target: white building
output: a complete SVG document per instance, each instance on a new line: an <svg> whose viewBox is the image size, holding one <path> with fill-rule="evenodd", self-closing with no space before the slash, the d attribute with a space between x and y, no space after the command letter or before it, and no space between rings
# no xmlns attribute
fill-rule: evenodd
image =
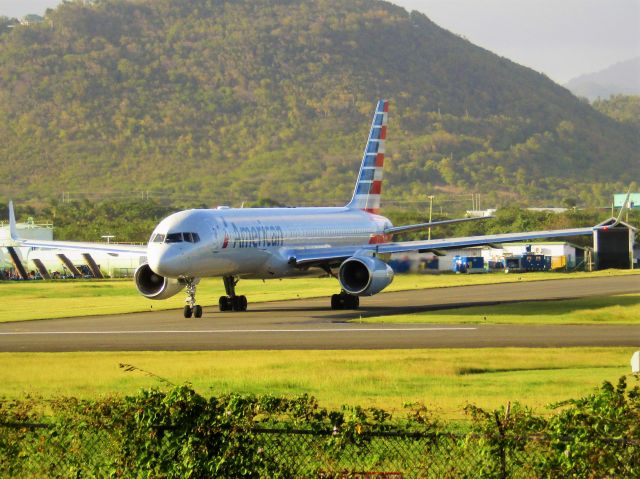
<svg viewBox="0 0 640 479"><path fill-rule="evenodd" d="M17 223L16 226L17 231L20 236L26 239L45 240L53 240L53 226L50 224L35 224L32 219L26 223ZM0 221L0 246L11 241L8 223ZM13 267L9 256L7 252L4 248L0 248L0 269L11 268ZM18 256L23 257L22 254L27 252L28 248L17 248Z"/></svg>
<svg viewBox="0 0 640 479"><path fill-rule="evenodd" d="M14 248L27 271L34 271L38 269L33 260L40 260L50 274L57 272L65 276L69 271L63 263L60 255L64 255L75 267L87 265L87 261L82 252L66 250L40 249L25 247ZM132 276L138 266L146 261L146 256L140 255L128 255L122 254L118 255L96 252L91 252L91 256L104 275L112 277L125 277ZM36 224L31 221L26 223L17 223L16 227L19 236L26 239L53 240L53 226L49 224ZM6 248L0 247L0 270L14 268ZM8 223L0 222L0 246L6 245L11 243Z"/></svg>
<svg viewBox="0 0 640 479"><path fill-rule="evenodd" d="M552 257L552 269L553 267L553 258L564 258L565 265L570 268L574 268L578 261L577 255L577 250L584 250L577 246L567 242L534 242L530 243L508 243L502 244L500 248L483 247L480 254L485 258L485 262L490 261L496 261L508 256L519 256L529 252ZM531 251L526 251L529 246ZM582 253L578 256L583 257Z"/></svg>
<svg viewBox="0 0 640 479"><path fill-rule="evenodd" d="M442 251L442 257L432 253L400 253L391 255L391 259L400 262L409 261L409 272L443 272L452 270L453 260L455 256L475 257L482 256L487 266L489 261L498 262L506 257L520 256L528 252L526 248L530 247L530 253L552 257L552 269L565 267L572 268L584 260L584 248L565 242L533 242L529 243L503 243L499 249L488 246L472 247L461 249ZM434 259L437 259L437 267L435 267Z"/></svg>

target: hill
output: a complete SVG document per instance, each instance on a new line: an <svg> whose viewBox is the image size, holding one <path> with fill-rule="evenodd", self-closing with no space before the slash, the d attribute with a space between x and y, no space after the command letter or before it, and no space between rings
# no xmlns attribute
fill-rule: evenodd
<svg viewBox="0 0 640 479"><path fill-rule="evenodd" d="M3 169L0 197L56 199L65 191L90 197L148 195L185 203L236 204L244 200L271 199L286 203L340 203L349 198L375 100L384 96L392 101L385 186L386 200L483 192L486 204L533 199L540 203L570 196L585 204L608 204L610 192L621 190L640 160L636 128L608 118L544 76L480 48L432 23L426 16L381 1L299 0L100 0L89 2L67 2L46 14L43 24L8 26L9 20L0 21L0 152Z"/></svg>
<svg viewBox="0 0 640 479"><path fill-rule="evenodd" d="M595 109L620 122L634 125L640 129L640 96L622 95L614 95L607 99L598 99L594 101L592 105Z"/></svg>
<svg viewBox="0 0 640 479"><path fill-rule="evenodd" d="M575 95L585 97L592 101L598 99L607 99L613 95L640 95L640 57L617 63L603 70L593 73L585 74L571 80L565 84L566 88L572 91Z"/></svg>

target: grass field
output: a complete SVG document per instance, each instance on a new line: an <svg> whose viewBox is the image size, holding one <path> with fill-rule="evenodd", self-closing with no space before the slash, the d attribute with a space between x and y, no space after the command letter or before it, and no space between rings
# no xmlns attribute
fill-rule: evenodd
<svg viewBox="0 0 640 479"><path fill-rule="evenodd" d="M184 305L184 294L180 293L170 299L162 301L150 301L138 293L132 280L69 280L60 281L0 282L0 322L134 312L180 308ZM385 291L395 291L415 289L525 281L533 281L617 275L640 274L640 271L616 271L608 270L589 273L550 273L459 275L451 274L429 275L398 275ZM262 281L256 280L244 280L239 283L238 290L249 298L250 303L289 299L328 296L340 290L337 281L331 278L302 278L294 279ZM206 307L217 304L218 297L224 293L221 279L204 279L198 287L198 302Z"/></svg>
<svg viewBox="0 0 640 479"><path fill-rule="evenodd" d="M323 406L334 407L344 404L381 407L398 411L407 402L422 402L442 418L461 418L466 402L492 408L518 400L542 412L547 403L588 394L604 380L615 381L630 370L629 363L633 348L554 348L546 349L505 348L499 349L402 350L380 351L307 351L163 352L71 353L0 353L0 381L4 398L16 398L35 395L47 398L64 395L88 398L111 394L131 394L148 387L164 387L161 382L140 372L125 372L117 365L127 363L160 376L175 384L192 383L197 390L207 395L231 392L282 395L312 394L318 398Z"/></svg>
<svg viewBox="0 0 640 479"><path fill-rule="evenodd" d="M410 314L363 318L361 322L374 323L425 323L448 324L631 324L640 324L640 294L628 294L622 295L566 300L524 302L512 304L459 308Z"/></svg>
<svg viewBox="0 0 640 479"><path fill-rule="evenodd" d="M343 404L375 406L398 411L405 402L423 402L441 418L461 419L466 402L489 408L495 408L509 401L520 401L543 413L545 404L587 394L605 380L614 381L628 372L632 348L579 348L551 349L504 348L486 349L379 351L272 351L63 353L0 353L0 395L8 399L36 395L46 398L63 395L90 398L113 394L134 394L141 388L164 386L159 381L140 372L123 372L117 364L127 363L165 378L175 384L190 382L201 392L210 395L229 392L284 395L313 394L328 408ZM182 293L167 301L151 302L139 295L130 280L0 283L0 321L126 312L178 308L184 303ZM394 318L385 316L384 320L411 321L463 322L505 322L610 322L637 323L640 316L640 294L604 298L472 308ZM639 273L623 271L593 273L537 273L522 275L398 275L388 291L504 282L546 280ZM279 281L242 281L239 288L254 302L330 295L338 289L334 279L307 279ZM201 304L212 305L223 290L219 280L203 280L199 289Z"/></svg>

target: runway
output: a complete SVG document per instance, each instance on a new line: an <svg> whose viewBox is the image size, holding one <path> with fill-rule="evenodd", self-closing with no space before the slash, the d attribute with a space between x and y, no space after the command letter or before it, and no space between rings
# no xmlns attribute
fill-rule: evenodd
<svg viewBox="0 0 640 479"><path fill-rule="evenodd" d="M496 325L370 324L357 322L359 318L470 306L489 305L501 303L575 298L640 292L640 275L499 284L385 293L369 298L361 298L361 309L357 311L331 311L328 298L249 304L249 311L241 313L220 313L214 307L206 308L202 319L184 319L180 310L7 323L0 324L0 351L136 351L145 350L225 350L334 349L395 349L430 348L615 346L640 346L640 326L616 325L556 325L542 326Z"/></svg>

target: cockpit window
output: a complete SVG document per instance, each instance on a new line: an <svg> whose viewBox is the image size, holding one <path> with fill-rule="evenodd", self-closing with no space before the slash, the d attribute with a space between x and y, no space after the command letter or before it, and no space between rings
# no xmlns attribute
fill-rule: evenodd
<svg viewBox="0 0 640 479"><path fill-rule="evenodd" d="M182 233L170 233L166 235L165 242L168 243L176 243L181 242L183 241L183 237Z"/></svg>
<svg viewBox="0 0 640 479"><path fill-rule="evenodd" d="M175 243L184 242L197 243L201 240L198 234L194 232L186 232L184 233L177 233L161 234L157 234L153 237L152 242L157 243Z"/></svg>
<svg viewBox="0 0 640 479"><path fill-rule="evenodd" d="M183 233L184 239L185 241L193 243L196 243L200 241L199 235L197 233L189 232L185 232L187 233Z"/></svg>

